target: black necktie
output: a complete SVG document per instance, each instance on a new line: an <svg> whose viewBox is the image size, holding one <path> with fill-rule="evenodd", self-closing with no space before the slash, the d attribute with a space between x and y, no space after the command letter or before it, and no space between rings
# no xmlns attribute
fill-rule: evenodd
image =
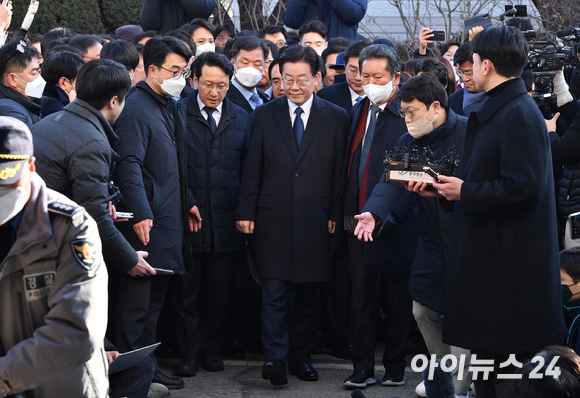
<svg viewBox="0 0 580 398"><path fill-rule="evenodd" d="M217 108L213 108L205 106L204 109L208 115L208 119L207 120L209 124L212 134L215 134L217 127L215 119L214 119L212 114L215 110Z"/></svg>
<svg viewBox="0 0 580 398"><path fill-rule="evenodd" d="M303 109L301 107L297 107L295 111L296 116L295 119L293 127L293 131L294 131L297 148L299 151L304 132L304 124L301 118L301 114L303 113Z"/></svg>

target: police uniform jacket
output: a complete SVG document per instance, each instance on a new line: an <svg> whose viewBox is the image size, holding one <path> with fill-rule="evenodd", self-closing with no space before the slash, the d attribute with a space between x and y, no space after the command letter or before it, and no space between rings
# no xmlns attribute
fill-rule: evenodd
<svg viewBox="0 0 580 398"><path fill-rule="evenodd" d="M3 309L0 313L0 396L28 390L28 396L36 398L71 397L106 397L108 388L107 363L103 346L107 320L107 271L101 255L101 246L96 224L84 210L58 193L46 188L41 178L33 172L31 196L23 211L15 241L9 253L0 266L0 300Z"/></svg>

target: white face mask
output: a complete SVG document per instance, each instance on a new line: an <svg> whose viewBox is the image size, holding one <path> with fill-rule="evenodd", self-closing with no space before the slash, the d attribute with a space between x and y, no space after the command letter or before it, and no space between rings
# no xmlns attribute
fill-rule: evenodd
<svg viewBox="0 0 580 398"><path fill-rule="evenodd" d="M377 85L373 84L363 85L363 89L368 98L370 99L373 104L379 104L387 100L390 96L393 91L393 84L391 80L387 85Z"/></svg>
<svg viewBox="0 0 580 398"><path fill-rule="evenodd" d="M249 88L254 88L259 82L263 78L263 73L255 68L250 66L251 67L246 67L237 69L235 77L242 86Z"/></svg>
<svg viewBox="0 0 580 398"><path fill-rule="evenodd" d="M181 75L177 78L167 79L163 79L156 67L157 74L162 78L163 82L162 84L159 84L155 78L155 80L159 85L163 93L169 96L174 97L179 97L185 86L186 82L185 78Z"/></svg>
<svg viewBox="0 0 580 398"><path fill-rule="evenodd" d="M211 43L207 42L209 43L204 43L203 45L199 46L196 47L196 57L197 57L203 53L208 52L215 52L215 44Z"/></svg>
<svg viewBox="0 0 580 398"><path fill-rule="evenodd" d="M23 209L26 204L28 199L27 194L23 187L12 188L0 187L0 226L11 220Z"/></svg>
<svg viewBox="0 0 580 398"><path fill-rule="evenodd" d="M23 80L19 76L15 75L21 81L26 84L26 88L24 91L24 95L33 98L41 98L46 84L46 82L40 74L34 81L28 83Z"/></svg>
<svg viewBox="0 0 580 398"><path fill-rule="evenodd" d="M323 48L324 49L315 50L317 54L321 57L322 57L322 54L325 49Z"/></svg>
<svg viewBox="0 0 580 398"><path fill-rule="evenodd" d="M430 112L433 106L431 106L428 111L426 115L413 122L407 123L407 128L409 133L413 138L418 139L429 133L433 131L434 127L434 122L437 116L436 114L431 121L427 120L426 117Z"/></svg>

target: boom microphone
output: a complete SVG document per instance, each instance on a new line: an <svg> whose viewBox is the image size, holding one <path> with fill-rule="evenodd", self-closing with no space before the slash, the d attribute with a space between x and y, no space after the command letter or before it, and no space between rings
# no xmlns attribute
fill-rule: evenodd
<svg viewBox="0 0 580 398"><path fill-rule="evenodd" d="M572 35L578 35L579 32L580 34L580 29L571 27L570 27L568 28L567 28L558 32L557 33L557 37L561 38L566 37Z"/></svg>

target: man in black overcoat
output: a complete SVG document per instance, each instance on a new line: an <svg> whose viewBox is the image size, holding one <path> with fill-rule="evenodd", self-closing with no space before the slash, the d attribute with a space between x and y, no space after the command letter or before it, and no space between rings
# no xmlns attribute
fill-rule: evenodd
<svg viewBox="0 0 580 398"><path fill-rule="evenodd" d="M299 379L313 381L318 379L318 374L310 363L310 354L315 347L317 319L320 307L319 291L321 283L328 279L331 235L334 231L340 185L340 168L348 133L348 118L345 111L313 95L315 85L319 79L319 58L313 49L299 45L288 47L280 59L280 68L284 82L285 96L256 109L253 134L238 195L237 217L238 229L245 233L256 233L257 271L263 279L262 296L262 339L266 361L262 370L262 377L274 384L287 384L286 363L291 374L297 375ZM293 294L293 308L289 316L289 332L287 325L287 309Z"/></svg>
<svg viewBox="0 0 580 398"><path fill-rule="evenodd" d="M549 141L543 118L519 77L527 60L528 46L520 31L503 26L490 28L478 34L473 41L473 77L479 90L486 92L490 99L469 117L460 177L440 177L442 183L432 185L448 201L455 201L455 208L445 285L443 339L445 343L470 349L480 359L494 359L495 370L486 381L479 376L475 382L477 398L502 396L502 385L494 382L499 373L507 373L511 370L497 368L513 353L522 363L546 345L564 343L566 335L562 314L554 186Z"/></svg>

